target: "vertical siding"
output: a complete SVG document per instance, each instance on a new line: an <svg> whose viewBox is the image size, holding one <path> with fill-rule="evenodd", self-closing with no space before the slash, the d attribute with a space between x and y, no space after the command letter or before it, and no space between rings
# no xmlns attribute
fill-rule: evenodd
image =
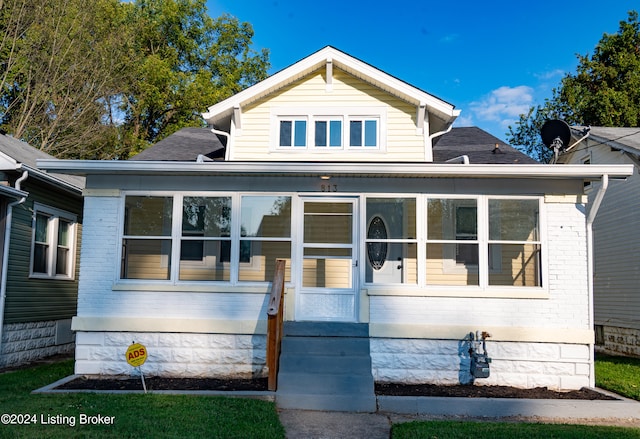
<svg viewBox="0 0 640 439"><path fill-rule="evenodd" d="M634 175L625 182L611 181L594 223L594 291L595 319L597 324L628 327L640 329L640 235L637 230L640 223L640 177L636 168ZM618 151L611 151L606 145L592 149L591 162L595 164L627 164L632 162ZM599 185L595 183L589 196L593 197Z"/></svg>
<svg viewBox="0 0 640 439"><path fill-rule="evenodd" d="M29 194L27 201L22 205L14 207L7 284L7 294L5 312L5 323L16 323L71 318L76 314L79 258L79 244L82 233L82 200L55 190L32 179L28 179L23 187ZM75 279L71 281L40 279L29 279L29 271L31 258L32 216L34 201L78 215Z"/></svg>
<svg viewBox="0 0 640 439"><path fill-rule="evenodd" d="M335 69L334 74L332 91L326 91L324 74L320 72L314 73L269 96L242 109L242 134L234 139L234 145L232 153L234 160L285 160L325 161L330 160L377 161L383 160L400 161L424 161L425 153L425 140L423 135L416 134L416 107L401 100L361 80ZM336 151L328 153L305 151L270 151L272 139L271 109L276 107L319 108L351 107L374 108L384 108L386 115L386 135L386 152L370 151Z"/></svg>

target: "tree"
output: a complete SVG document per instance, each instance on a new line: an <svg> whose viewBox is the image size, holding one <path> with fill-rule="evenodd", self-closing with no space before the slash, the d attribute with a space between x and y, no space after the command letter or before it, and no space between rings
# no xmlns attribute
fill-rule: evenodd
<svg viewBox="0 0 640 439"><path fill-rule="evenodd" d="M4 30L0 42L0 128L59 158L106 159L124 159L185 126L202 126L201 112L211 105L264 78L269 67L267 49L257 53L251 49L252 27L226 14L214 20L207 15L204 0L138 0L130 3L116 0L0 0L0 28Z"/></svg>
<svg viewBox="0 0 640 439"><path fill-rule="evenodd" d="M10 0L2 4L0 19L4 33L0 46L0 63L2 74L0 81L0 123L5 130L46 152L61 157L73 157L84 158L99 155L99 150L116 137L114 126L106 122L108 102L119 93L119 80L121 72L129 68L129 61L121 54L131 33L124 24L124 7L116 0Z"/></svg>
<svg viewBox="0 0 640 439"><path fill-rule="evenodd" d="M529 112L520 116L514 127L509 126L508 141L536 159L547 163L553 154L542 144L539 132L545 121L553 118L562 119L571 125L635 127L640 125L640 24L637 11L629 11L627 21L621 21L618 34L605 34L596 46L592 56L578 56L579 63L575 74L567 74L561 81L559 88L553 90L552 98L545 100L544 104L529 108Z"/></svg>
<svg viewBox="0 0 640 439"><path fill-rule="evenodd" d="M122 109L125 115L124 127L130 150L134 153L186 126L201 126L203 122L200 114L209 106L265 78L269 66L267 49L257 53L250 49L253 30L249 23L241 23L234 17L225 14L214 20L206 14L206 7L203 0L139 0L133 4L132 17L137 29L136 50L141 61L136 67L135 78L128 93L124 97Z"/></svg>

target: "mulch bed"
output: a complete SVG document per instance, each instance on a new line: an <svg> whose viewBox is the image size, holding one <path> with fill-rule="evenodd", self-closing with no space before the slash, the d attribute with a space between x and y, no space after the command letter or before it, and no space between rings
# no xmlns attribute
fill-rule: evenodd
<svg viewBox="0 0 640 439"><path fill-rule="evenodd" d="M563 392L550 390L546 388L521 389L504 386L444 385L422 384L415 385L392 383L376 383L374 392L378 395L399 396L427 396L450 397L487 398L557 399L600 400L615 400L615 398L587 388ZM147 377L145 383L148 390L159 390L190 391L198 390L221 391L267 391L267 378L251 379L178 378L177 378ZM58 390L143 390L140 378L114 379L104 379L79 377L55 388Z"/></svg>
<svg viewBox="0 0 640 439"><path fill-rule="evenodd" d="M544 387L525 389L503 386L446 385L421 384L415 385L388 383L376 383L374 392L378 395L401 396L423 396L446 397L491 398L549 399L605 400L617 400L615 398L587 388L569 391L554 391Z"/></svg>

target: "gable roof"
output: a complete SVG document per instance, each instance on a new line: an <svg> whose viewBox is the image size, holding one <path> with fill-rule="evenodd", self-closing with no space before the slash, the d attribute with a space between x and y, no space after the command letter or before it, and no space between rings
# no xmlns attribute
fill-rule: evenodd
<svg viewBox="0 0 640 439"><path fill-rule="evenodd" d="M54 157L20 140L4 134L0 134L0 170L7 171L16 171L27 170L34 176L49 183L61 186L73 192L80 192L86 183L84 177L54 173L48 173L38 168L37 164L37 160L48 159L54 159Z"/></svg>
<svg viewBox="0 0 640 439"><path fill-rule="evenodd" d="M449 132L437 138L433 149L434 163L443 163L449 160L466 155L471 163L486 164L534 164L538 162L485 131L477 127L455 127ZM200 155L212 160L223 160L225 146L219 137L206 128L183 128L128 160L155 161L196 161Z"/></svg>
<svg viewBox="0 0 640 439"><path fill-rule="evenodd" d="M434 163L442 163L452 159L467 155L469 159L470 163L489 164L534 164L539 162L521 152L485 131L477 127L455 127L449 132L435 139L433 150Z"/></svg>
<svg viewBox="0 0 640 439"><path fill-rule="evenodd" d="M589 127L589 138L597 142L601 142L617 149L636 154L640 154L640 127L599 127ZM582 137L582 131L586 127L572 127L572 134L578 138Z"/></svg>
<svg viewBox="0 0 640 439"><path fill-rule="evenodd" d="M350 74L416 106L424 106L434 115L443 122L441 127L435 127L436 132L441 130L452 123L455 118L460 114L460 110L456 110L455 106L378 69L331 46L326 47L306 57L260 82L216 104L209 107L207 112L202 114L203 118L209 123L219 127L225 120L230 118L235 108L240 108L282 88L305 76L326 66L328 63Z"/></svg>
<svg viewBox="0 0 640 439"><path fill-rule="evenodd" d="M220 159L224 159L224 154L225 146L219 138L207 128L183 128L155 144L129 159L130 160L141 160L145 161L149 160L162 161L196 161L200 155L212 160Z"/></svg>

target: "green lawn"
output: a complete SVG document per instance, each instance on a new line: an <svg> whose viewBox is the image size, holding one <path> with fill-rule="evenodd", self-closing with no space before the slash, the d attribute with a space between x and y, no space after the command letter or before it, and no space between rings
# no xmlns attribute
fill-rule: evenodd
<svg viewBox="0 0 640 439"><path fill-rule="evenodd" d="M94 394L30 394L32 390L39 388L71 374L73 370L72 360L17 371L0 374L0 414L14 414L14 422L20 416L28 425L0 425L0 438L69 438L80 437L103 438L172 438L181 437L234 438L284 438L284 432L273 403L251 399L177 395L138 394L118 395ZM97 415L102 416L103 425L80 425L81 421ZM53 425L57 421L63 425Z"/></svg>
<svg viewBox="0 0 640 439"><path fill-rule="evenodd" d="M174 395L137 394L119 395L91 394L61 394L35 395L30 392L72 373L73 361L66 361L0 374L0 414L13 414L16 422L18 417L31 425L0 425L0 438L67 438L80 437L103 438L164 438L187 437L229 438L284 438L284 432L273 403L251 399ZM640 429L596 426L512 423L438 421L418 421L392 425L393 439L410 438L511 438L577 438L581 439L600 438L640 438ZM598 355L596 362L596 385L640 401L640 360ZM104 423L100 425L79 424L84 419L96 420L95 416L101 416Z"/></svg>
<svg viewBox="0 0 640 439"><path fill-rule="evenodd" d="M596 386L616 393L626 397L640 401L640 359L636 358L613 356L609 356L597 353L595 365Z"/></svg>
<svg viewBox="0 0 640 439"><path fill-rule="evenodd" d="M392 439L417 438L436 438L440 439L457 438L500 438L507 437L511 439L538 438L574 438L578 439L607 438L623 439L632 438L640 438L640 428L627 428L596 426L515 423L473 422L435 421L418 421L392 425ZM598 354L595 361L596 381L596 386L600 387L633 399L640 400L640 359L609 356Z"/></svg>

